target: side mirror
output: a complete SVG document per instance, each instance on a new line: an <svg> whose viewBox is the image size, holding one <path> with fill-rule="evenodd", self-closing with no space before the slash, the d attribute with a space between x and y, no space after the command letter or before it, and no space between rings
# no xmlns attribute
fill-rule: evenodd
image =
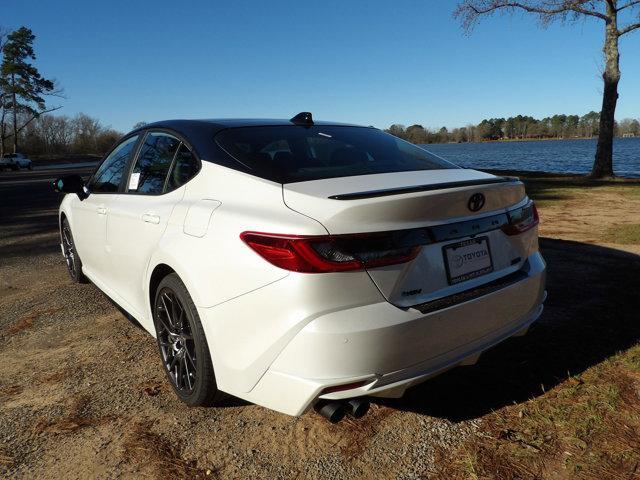
<svg viewBox="0 0 640 480"><path fill-rule="evenodd" d="M81 201L88 197L85 187L84 181L80 175L66 175L68 176L61 177L57 179L53 182L53 187L54 191L61 193L76 193Z"/></svg>

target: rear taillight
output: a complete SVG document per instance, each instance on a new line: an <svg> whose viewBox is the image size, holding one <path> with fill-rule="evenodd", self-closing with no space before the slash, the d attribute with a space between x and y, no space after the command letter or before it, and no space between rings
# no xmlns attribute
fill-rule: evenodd
<svg viewBox="0 0 640 480"><path fill-rule="evenodd" d="M276 266L286 270L304 273L321 273L359 270L407 262L415 258L420 250L420 246L401 246L395 245L393 233L382 233L347 235L307 236L286 235L255 232L243 232L240 236L243 241L267 261Z"/></svg>
<svg viewBox="0 0 640 480"><path fill-rule="evenodd" d="M520 208L508 211L509 223L502 227L503 232L509 235L518 235L538 225L539 223L539 216L534 202L532 200L524 206Z"/></svg>

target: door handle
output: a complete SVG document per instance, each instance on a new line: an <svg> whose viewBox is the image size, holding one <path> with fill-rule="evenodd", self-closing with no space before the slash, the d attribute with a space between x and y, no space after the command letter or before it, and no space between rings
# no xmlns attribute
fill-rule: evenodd
<svg viewBox="0 0 640 480"><path fill-rule="evenodd" d="M99 206L97 209L97 213L100 215L105 215L107 211L106 207Z"/></svg>
<svg viewBox="0 0 640 480"><path fill-rule="evenodd" d="M160 216L159 215L151 214L143 214L142 217L143 221L149 223L155 224L159 224L160 220Z"/></svg>

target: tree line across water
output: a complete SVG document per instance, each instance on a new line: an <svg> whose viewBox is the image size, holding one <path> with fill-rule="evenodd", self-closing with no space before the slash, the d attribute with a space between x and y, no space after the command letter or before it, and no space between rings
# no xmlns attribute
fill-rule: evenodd
<svg viewBox="0 0 640 480"><path fill-rule="evenodd" d="M559 114L541 119L520 115L513 117L484 119L478 124L449 130L445 127L435 130L425 128L421 125L412 125L408 127L398 124L394 124L384 131L417 144L440 143L456 143L507 140L566 139L598 137L599 132L600 116L598 112L592 111L582 116ZM624 119L615 123L615 132L617 137L640 137L640 119Z"/></svg>

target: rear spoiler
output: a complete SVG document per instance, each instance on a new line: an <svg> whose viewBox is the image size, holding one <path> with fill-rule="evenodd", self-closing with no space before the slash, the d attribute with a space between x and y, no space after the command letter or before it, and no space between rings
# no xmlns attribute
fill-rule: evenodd
<svg viewBox="0 0 640 480"><path fill-rule="evenodd" d="M327 198L338 200L352 200L370 198L427 191L440 190L463 187L507 183L514 183L519 182L519 177L497 177L495 178L483 179L462 181L404 187L366 191L333 195Z"/></svg>

